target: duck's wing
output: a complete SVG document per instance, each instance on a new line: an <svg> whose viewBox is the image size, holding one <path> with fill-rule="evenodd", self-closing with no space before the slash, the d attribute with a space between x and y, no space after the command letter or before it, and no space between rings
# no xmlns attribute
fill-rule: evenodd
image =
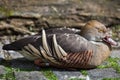
<svg viewBox="0 0 120 80"><path fill-rule="evenodd" d="M5 50L9 50L22 51L21 55L22 53L27 59L32 60L39 58L44 59L44 61L49 61L55 64L58 64L56 60L53 58L56 56L52 55L51 49L52 47L51 48L50 43L48 46L48 42L51 43L52 38L51 40L53 34L51 34L47 35L47 38L45 32L43 29L42 34L43 35L36 36L38 35L34 36L30 36L16 41L9 44L4 45L3 48ZM65 53L65 52L59 45L60 50L58 51L63 52ZM66 56L63 54L62 52L63 56ZM48 37L48 41L47 39ZM60 58L59 56L58 58Z"/></svg>

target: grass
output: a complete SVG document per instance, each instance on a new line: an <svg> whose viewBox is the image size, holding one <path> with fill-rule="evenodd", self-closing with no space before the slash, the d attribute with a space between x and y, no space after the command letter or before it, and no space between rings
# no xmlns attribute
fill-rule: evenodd
<svg viewBox="0 0 120 80"><path fill-rule="evenodd" d="M119 72L120 74L120 64L119 66L118 61L120 61L120 58L113 58L109 57L107 60L108 63L105 65L101 65L97 67L101 69L106 68L114 68L118 74Z"/></svg>
<svg viewBox="0 0 120 80"><path fill-rule="evenodd" d="M49 80L58 80L57 76L53 73L51 69L43 69L41 70L44 76Z"/></svg>

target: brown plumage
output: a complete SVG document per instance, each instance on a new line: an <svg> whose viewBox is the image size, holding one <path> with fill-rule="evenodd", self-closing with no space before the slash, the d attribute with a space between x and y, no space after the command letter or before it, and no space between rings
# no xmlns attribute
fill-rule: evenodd
<svg viewBox="0 0 120 80"><path fill-rule="evenodd" d="M66 28L62 29L62 28L59 29L47 30L46 33L43 29L41 34L39 34L32 36L27 37L14 42L10 44L8 44L4 46L3 47L4 50L13 50L18 51L22 54L28 59L30 60L34 60L37 65L44 66L51 66L67 68L67 67L72 68L83 68L87 69L89 68L93 68L99 65L109 56L111 47L111 43L116 45L116 43L107 36L108 37L105 37L105 33L107 30L105 26L99 22L94 20L90 21L81 29L80 35L79 36L79 31ZM106 38L103 38L104 37Z"/></svg>

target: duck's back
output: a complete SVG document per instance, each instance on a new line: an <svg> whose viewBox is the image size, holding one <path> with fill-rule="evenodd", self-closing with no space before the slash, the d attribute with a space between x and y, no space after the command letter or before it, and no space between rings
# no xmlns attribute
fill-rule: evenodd
<svg viewBox="0 0 120 80"><path fill-rule="evenodd" d="M75 53L82 51L84 51L88 45L88 41L84 38L79 35L75 34L70 34L66 33L62 34L63 33L58 33L57 35L56 33L56 38L57 42L65 51ZM16 41L9 44L4 45L3 48L5 50L13 50L18 51L22 49L23 47L28 45L29 44L34 45L32 46L36 46L34 47L38 49L40 46L44 46L42 44L42 39L41 35L37 35L35 36L30 36ZM48 45L52 50L53 44L52 46L53 40L53 35L55 34L48 34L47 37L47 41Z"/></svg>
<svg viewBox="0 0 120 80"><path fill-rule="evenodd" d="M46 30L46 34L51 34L64 33L75 34L79 34L81 30L80 29L72 28L66 28L62 27L64 28L54 28L48 29ZM40 34L42 32L41 30Z"/></svg>
<svg viewBox="0 0 120 80"><path fill-rule="evenodd" d="M31 44L37 47L38 46L42 44L41 41L41 39L42 31L38 34L27 37L21 39L11 43L12 44L7 44L3 46L3 49L6 50L20 50L25 46L29 44ZM54 34L60 34L62 35L58 35L57 38L61 38L62 40L61 36L65 34L77 34L81 31L80 30L73 28L53 28L46 30L47 37L48 39L47 38L48 44L52 45L51 44L51 36ZM65 39L65 36L64 37Z"/></svg>

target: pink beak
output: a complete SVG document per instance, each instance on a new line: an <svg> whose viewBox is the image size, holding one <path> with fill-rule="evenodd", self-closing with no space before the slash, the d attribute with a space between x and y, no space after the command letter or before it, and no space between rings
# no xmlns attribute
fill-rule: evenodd
<svg viewBox="0 0 120 80"><path fill-rule="evenodd" d="M112 45L117 46L118 45L116 41L115 41L111 38L109 36L105 36L103 39L103 41L104 41Z"/></svg>

